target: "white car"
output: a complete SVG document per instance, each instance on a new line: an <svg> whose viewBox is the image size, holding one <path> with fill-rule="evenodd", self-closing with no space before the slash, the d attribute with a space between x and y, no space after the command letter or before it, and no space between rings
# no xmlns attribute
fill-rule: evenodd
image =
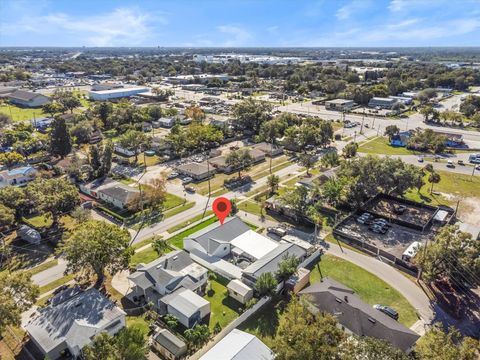
<svg viewBox="0 0 480 360"><path fill-rule="evenodd" d="M193 180L194 179L190 177L186 177L182 180L182 184L188 184L192 182Z"/></svg>

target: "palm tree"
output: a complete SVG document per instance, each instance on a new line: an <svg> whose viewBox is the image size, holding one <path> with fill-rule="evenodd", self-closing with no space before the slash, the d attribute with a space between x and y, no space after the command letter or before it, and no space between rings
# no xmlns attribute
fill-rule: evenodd
<svg viewBox="0 0 480 360"><path fill-rule="evenodd" d="M315 227L314 233L315 239L316 240L318 240L319 234L319 233L322 228L323 221L324 219L322 215L315 206L310 206L307 211L307 215L312 222L314 223Z"/></svg>
<svg viewBox="0 0 480 360"><path fill-rule="evenodd" d="M432 183L431 184L430 194L431 193L432 195L433 191L433 185L440 182L441 178L439 174L435 172L431 172L428 178L428 182Z"/></svg>
<svg viewBox="0 0 480 360"><path fill-rule="evenodd" d="M152 241L152 247L159 256L161 256L166 253L166 252L169 248L167 242L160 237L158 237Z"/></svg>
<svg viewBox="0 0 480 360"><path fill-rule="evenodd" d="M267 177L267 183L270 188L270 195L274 194L278 187L280 179L279 176L275 175L276 174L272 174Z"/></svg>

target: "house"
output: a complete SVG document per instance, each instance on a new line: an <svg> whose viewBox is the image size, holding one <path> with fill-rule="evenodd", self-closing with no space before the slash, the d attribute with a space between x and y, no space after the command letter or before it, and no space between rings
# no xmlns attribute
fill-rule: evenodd
<svg viewBox="0 0 480 360"><path fill-rule="evenodd" d="M368 106L372 108L373 108L392 109L392 108L398 101L397 99L387 98L378 97L374 97L369 101Z"/></svg>
<svg viewBox="0 0 480 360"><path fill-rule="evenodd" d="M391 140L390 141L390 145L396 147L406 147L408 143L408 141L411 135L411 132L409 131L405 131L401 132L396 135L392 136Z"/></svg>
<svg viewBox="0 0 480 360"><path fill-rule="evenodd" d="M317 311L331 314L335 316L340 326L347 332L352 333L358 336L365 336L372 337L386 341L405 352L410 352L413 348L420 336L397 321L383 313L375 309L370 305L362 301L354 291L346 286L326 277L323 281L316 283L301 291L299 294L306 297Z"/></svg>
<svg viewBox="0 0 480 360"><path fill-rule="evenodd" d="M461 134L453 133L438 131L433 131L437 134L445 137L445 145L448 147L458 147L463 145L464 144L463 135Z"/></svg>
<svg viewBox="0 0 480 360"><path fill-rule="evenodd" d="M138 189L125 185L121 183L118 183L101 189L97 191L98 198L109 204L121 209L127 208L128 204L132 203L140 194L140 192Z"/></svg>
<svg viewBox="0 0 480 360"><path fill-rule="evenodd" d="M292 292L296 294L308 285L310 281L310 275L311 271L305 268L301 267L300 266L295 273L291 275L289 279L287 280L285 285L287 289L291 289Z"/></svg>
<svg viewBox="0 0 480 360"><path fill-rule="evenodd" d="M325 101L325 108L328 110L342 111L346 111L350 110L354 106L354 102L353 100L341 99L333 99L335 100L331 100Z"/></svg>
<svg viewBox="0 0 480 360"><path fill-rule="evenodd" d="M37 173L37 170L30 166L26 166L8 170L0 171L0 188L3 187L9 186L9 185L22 187L26 185L30 181L34 180Z"/></svg>
<svg viewBox="0 0 480 360"><path fill-rule="evenodd" d="M172 293L163 297L159 301L160 305L159 314L169 314L175 316L181 324L188 328L190 328L196 325L204 322L208 322L208 318L210 314L210 302L189 289L183 288L179 288Z"/></svg>
<svg viewBox="0 0 480 360"><path fill-rule="evenodd" d="M32 108L40 107L44 105L50 101L50 98L42 94L29 91L21 90L17 90L8 95L9 101L13 104L23 107L27 107Z"/></svg>
<svg viewBox="0 0 480 360"><path fill-rule="evenodd" d="M109 178L103 178L99 179L96 179L92 181L85 183L83 183L79 184L79 188L81 192L94 198L98 198L98 191L107 187L112 186L119 183L119 182Z"/></svg>
<svg viewBox="0 0 480 360"><path fill-rule="evenodd" d="M94 90L89 91L89 99L96 101L102 101L111 99L115 99L129 97L145 92L149 91L149 87L140 87L136 86L134 87L129 87L113 88L111 89L94 91Z"/></svg>
<svg viewBox="0 0 480 360"><path fill-rule="evenodd" d="M280 261L288 254L296 256L301 260L305 259L306 251L294 244L286 243L280 243L255 232L239 218L235 216L225 220L223 225L217 222L189 236L184 239L184 247L193 259L208 268L230 279L239 279L250 287L254 287L257 277L266 272L276 272Z"/></svg>
<svg viewBox="0 0 480 360"><path fill-rule="evenodd" d="M397 96L389 96L390 99L393 99L403 103L403 104L407 105L411 105L413 103L413 99L411 97Z"/></svg>
<svg viewBox="0 0 480 360"><path fill-rule="evenodd" d="M176 169L179 173L190 177L196 181L201 181L206 179L215 174L215 170L213 167L209 167L206 162L198 163L192 162L181 165L177 166Z"/></svg>
<svg viewBox="0 0 480 360"><path fill-rule="evenodd" d="M265 152L261 150L256 148L253 148L249 150L249 153L252 159L252 162L255 164L261 162L265 160L266 153Z"/></svg>
<svg viewBox="0 0 480 360"><path fill-rule="evenodd" d="M245 284L241 281L237 279L232 279L227 285L228 295L242 304L246 304L247 302L253 298L254 293L252 288Z"/></svg>
<svg viewBox="0 0 480 360"><path fill-rule="evenodd" d="M263 152L266 156L270 157L274 157L283 154L284 151L282 146L281 146L274 144L273 145L269 143L265 142L261 142L252 146L252 149L258 150Z"/></svg>
<svg viewBox="0 0 480 360"><path fill-rule="evenodd" d="M164 358L172 360L176 360L181 358L186 355L187 351L187 346L184 341L180 339L176 336L166 329L162 329L152 337L152 345Z"/></svg>
<svg viewBox="0 0 480 360"><path fill-rule="evenodd" d="M411 92L404 92L400 95L403 97L405 97L414 99L419 95L417 94L419 93L415 92L409 91Z"/></svg>
<svg viewBox="0 0 480 360"><path fill-rule="evenodd" d="M137 302L153 303L158 310L160 307L159 300L164 296L172 293L179 289L187 289L202 294L205 290L207 283L207 269L192 261L188 254L184 251L179 250L168 253L148 264L139 264L135 272L134 272L127 277L133 283L132 291L128 296Z"/></svg>
<svg viewBox="0 0 480 360"><path fill-rule="evenodd" d="M201 356L199 360L220 360L218 359L227 360L273 360L275 357L274 352L255 336L237 329L234 329L229 333L202 356Z"/></svg>
<svg viewBox="0 0 480 360"><path fill-rule="evenodd" d="M91 344L95 336L103 332L114 335L125 327L125 312L104 296L97 290L92 288L84 291L68 289L51 299L51 305L37 311L24 327L32 341L45 357L53 360L69 354L74 358L79 357L84 346Z"/></svg>
<svg viewBox="0 0 480 360"><path fill-rule="evenodd" d="M159 127L170 128L174 126L176 122L176 119L174 118L168 117L163 117L153 122L153 127L157 128Z"/></svg>

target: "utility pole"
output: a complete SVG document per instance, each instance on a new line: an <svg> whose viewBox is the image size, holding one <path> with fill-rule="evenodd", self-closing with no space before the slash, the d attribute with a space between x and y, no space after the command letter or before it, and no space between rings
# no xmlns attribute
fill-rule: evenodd
<svg viewBox="0 0 480 360"><path fill-rule="evenodd" d="M360 134L363 134L363 129L365 117L365 107L363 111L362 121L361 125Z"/></svg>
<svg viewBox="0 0 480 360"><path fill-rule="evenodd" d="M478 165L474 164L473 165L472 176L471 174L473 180L473 177L475 173L476 167Z"/></svg>

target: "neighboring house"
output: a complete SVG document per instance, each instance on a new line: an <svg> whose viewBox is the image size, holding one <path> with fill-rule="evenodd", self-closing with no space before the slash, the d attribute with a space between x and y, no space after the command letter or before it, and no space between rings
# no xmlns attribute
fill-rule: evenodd
<svg viewBox="0 0 480 360"><path fill-rule="evenodd" d="M167 359L173 360L177 360L181 358L186 355L187 351L187 346L184 341L183 341L166 329L161 329L158 333L153 336L152 341L152 345L161 355Z"/></svg>
<svg viewBox="0 0 480 360"><path fill-rule="evenodd" d="M444 132L440 131L433 131L437 134L446 137L445 144L448 147L456 147L461 146L464 144L463 135L461 134Z"/></svg>
<svg viewBox="0 0 480 360"><path fill-rule="evenodd" d="M228 174L238 171L238 167L235 167L227 165L227 159L228 155L217 156L207 160L213 168L215 168L218 172L222 172ZM256 149L249 149L249 153L252 158L252 163L257 163L265 160L265 154L263 151Z"/></svg>
<svg viewBox="0 0 480 360"><path fill-rule="evenodd" d="M323 281L316 283L301 291L299 294L306 297L318 311L328 313L334 315L340 326L346 331L354 334L358 336L365 336L372 337L386 341L405 352L410 352L413 348L420 336L397 321L393 319L364 302L356 295L354 291L342 284L328 278L324 278Z"/></svg>
<svg viewBox="0 0 480 360"><path fill-rule="evenodd" d="M21 90L17 90L8 95L8 99L9 99L11 103L19 106L33 108L42 106L49 102L50 98L42 94L29 91Z"/></svg>
<svg viewBox="0 0 480 360"><path fill-rule="evenodd" d="M333 100L325 101L325 108L328 110L342 111L346 111L350 110L354 106L354 102L353 100L341 99L335 99Z"/></svg>
<svg viewBox="0 0 480 360"><path fill-rule="evenodd" d="M213 167L209 167L206 162L198 163L193 162L180 165L175 168L179 173L192 178L196 181L204 180L211 176L215 173L215 169Z"/></svg>
<svg viewBox="0 0 480 360"><path fill-rule="evenodd" d="M406 105L411 105L413 103L413 99L411 97L401 96L389 96L390 99L393 99L401 102Z"/></svg>
<svg viewBox="0 0 480 360"><path fill-rule="evenodd" d="M70 354L74 358L79 357L84 346L91 344L95 336L103 332L114 335L125 327L125 313L111 301L101 294L98 290L92 288L86 291L68 289L52 298L50 305L37 311L28 321L25 328L31 340L45 356L53 360Z"/></svg>
<svg viewBox="0 0 480 360"><path fill-rule="evenodd" d="M153 127L157 128L159 127L170 128L174 126L176 122L176 119L174 118L167 118L163 117L153 122Z"/></svg>
<svg viewBox="0 0 480 360"><path fill-rule="evenodd" d="M178 250L169 253L159 258L148 264L139 264L136 271L127 277L133 283L132 292L129 296L136 302L153 303L157 309L160 308L159 300L164 296L172 293L179 289L188 289L197 293L202 294L205 290L207 283L207 269L192 261L188 254L184 251Z"/></svg>
<svg viewBox="0 0 480 360"><path fill-rule="evenodd" d="M272 144L265 142L261 142L252 146L252 148L261 151L266 155L264 156L273 157L283 154L283 147L275 144L272 147Z"/></svg>
<svg viewBox="0 0 480 360"><path fill-rule="evenodd" d="M208 352L201 356L199 360L220 360L218 359L227 360L273 360L275 356L272 350L266 346L263 342L253 335L242 331L238 329L234 329L229 333L209 350Z"/></svg>
<svg viewBox="0 0 480 360"><path fill-rule="evenodd" d="M368 106L374 108L378 107L384 109L391 109L398 101L397 99L387 98L378 97L374 97L369 101Z"/></svg>
<svg viewBox="0 0 480 360"><path fill-rule="evenodd" d="M227 285L228 295L242 304L246 304L247 302L253 298L253 293L254 295L253 289L248 286L241 281L237 279L232 279Z"/></svg>
<svg viewBox="0 0 480 360"><path fill-rule="evenodd" d="M181 324L188 328L192 327L203 322L208 323L208 319L210 314L210 302L191 290L184 288L180 288L170 294L163 297L159 300L160 304L160 314L169 314L175 316Z"/></svg>
<svg viewBox="0 0 480 360"><path fill-rule="evenodd" d="M233 120L229 118L219 119L221 118L213 118L209 120L210 125L216 126L224 130L226 129L232 124Z"/></svg>
<svg viewBox="0 0 480 360"><path fill-rule="evenodd" d="M85 183L83 183L79 184L79 187L80 191L87 195L92 196L90 197L98 198L98 191L108 187L113 186L119 183L119 182L109 178L103 178L99 179L96 179L92 181Z"/></svg>
<svg viewBox="0 0 480 360"><path fill-rule="evenodd" d="M265 152L261 150L256 148L253 148L249 150L249 153L252 158L252 162L254 163L258 163L261 162L265 160L266 154Z"/></svg>
<svg viewBox="0 0 480 360"><path fill-rule="evenodd" d="M0 86L0 98L6 98L12 93L18 89L15 87Z"/></svg>
<svg viewBox="0 0 480 360"><path fill-rule="evenodd" d="M406 147L408 143L408 141L411 135L411 132L409 131L403 131L396 135L392 136L390 143L391 146L400 147Z"/></svg>
<svg viewBox="0 0 480 360"><path fill-rule="evenodd" d="M117 184L101 189L97 191L98 197L101 200L120 209L124 209L125 208L140 195L140 191L138 189L125 185L121 183L117 183Z"/></svg>
<svg viewBox="0 0 480 360"><path fill-rule="evenodd" d="M185 238L184 245L185 250L190 252L191 258L204 266L230 279L240 279L250 287L254 287L256 278L265 272L270 271L274 273L278 268L278 264L286 254L294 255L301 260L305 259L306 251L294 244L280 243L255 232L238 217L230 217L221 225L217 222Z"/></svg>
<svg viewBox="0 0 480 360"><path fill-rule="evenodd" d="M37 172L34 168L29 166L24 166L26 167L21 167L9 170L0 171L0 188L3 187L10 186L8 185L23 187L29 182L35 179L35 176Z"/></svg>

